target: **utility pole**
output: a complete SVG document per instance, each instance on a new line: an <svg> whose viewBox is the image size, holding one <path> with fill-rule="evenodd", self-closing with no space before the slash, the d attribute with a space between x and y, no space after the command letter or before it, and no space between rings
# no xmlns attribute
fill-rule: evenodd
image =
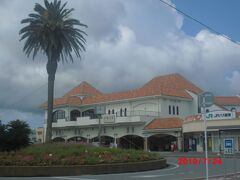
<svg viewBox="0 0 240 180"><path fill-rule="evenodd" d="M207 136L207 128L206 121L205 112L206 112L205 108L206 110L205 106L205 102L206 100L204 95L203 98L203 113L204 127L204 132L205 146L205 159L207 160L203 161L206 163L206 180L208 180L209 175L208 174L208 151Z"/></svg>
<svg viewBox="0 0 240 180"><path fill-rule="evenodd" d="M209 107L213 105L213 101L214 97L212 93L210 92L203 92L199 97L199 104L202 108L203 106L203 115L204 127L204 131L205 147L205 162L204 160L206 167L206 180L210 179L209 178L208 169L208 148L207 135L207 131L206 114L206 107Z"/></svg>

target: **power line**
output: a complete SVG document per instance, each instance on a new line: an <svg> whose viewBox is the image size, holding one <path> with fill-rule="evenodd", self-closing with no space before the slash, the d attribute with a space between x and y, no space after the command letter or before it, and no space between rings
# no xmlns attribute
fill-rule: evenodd
<svg viewBox="0 0 240 180"><path fill-rule="evenodd" d="M237 41L227 36L216 30L208 25L207 25L204 23L203 23L190 15L177 8L163 0L159 0L159 1L168 6L171 8L175 9L178 12L182 14L188 18L196 22L204 27L217 34L230 41L238 45L240 45L240 42Z"/></svg>

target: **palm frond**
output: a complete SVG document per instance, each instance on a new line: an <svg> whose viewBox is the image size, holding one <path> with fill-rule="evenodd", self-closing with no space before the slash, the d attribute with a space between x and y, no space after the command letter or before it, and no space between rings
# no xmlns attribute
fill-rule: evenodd
<svg viewBox="0 0 240 180"><path fill-rule="evenodd" d="M28 18L22 19L21 23L27 25L19 31L20 37L20 41L25 39L23 50L29 58L31 53L33 60L39 52L44 52L47 56L50 61L51 57L54 53L58 58L58 62L60 60L68 62L68 61L73 62L73 58L72 53L76 54L76 57L81 58L81 54L85 49L86 40L84 36L88 35L82 29L76 28L79 27L87 28L87 25L83 24L78 19L69 18L70 14L74 9L73 8L69 9L65 8L67 3L61 4L61 0L55 0L52 2L48 2L48 0L44 0L45 7L41 6L40 4L36 3L34 9L35 13L31 13Z"/></svg>

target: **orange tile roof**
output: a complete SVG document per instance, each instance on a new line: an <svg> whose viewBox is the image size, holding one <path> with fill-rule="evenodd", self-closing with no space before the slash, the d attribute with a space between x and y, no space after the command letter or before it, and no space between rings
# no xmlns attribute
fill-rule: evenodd
<svg viewBox="0 0 240 180"><path fill-rule="evenodd" d="M81 83L80 85L74 88L63 96L62 98L58 98L54 100L54 106L64 105L68 103L72 106L72 100L74 105L79 104L79 105L84 104L90 104L106 102L126 99L130 99L135 98L148 96L161 95L179 97L183 98L192 99L192 97L185 91L187 90L192 92L198 94L202 92L202 90L186 79L179 74L171 74L169 75L159 76L154 78L147 83L142 87L138 89L121 92L117 92L105 94L102 93L92 86L86 82ZM81 98L78 97L72 98L71 102L66 99L70 97L79 94L91 94L82 100L76 100ZM47 107L47 103L43 103L42 107Z"/></svg>
<svg viewBox="0 0 240 180"><path fill-rule="evenodd" d="M102 93L98 90L88 83L84 81L81 84L75 87L64 95L63 97L67 97L81 94L92 95L101 95Z"/></svg>
<svg viewBox="0 0 240 180"><path fill-rule="evenodd" d="M214 100L216 104L224 106L222 105L240 105L240 97L238 96L215 96L215 99Z"/></svg>
<svg viewBox="0 0 240 180"><path fill-rule="evenodd" d="M182 128L182 126L183 120L179 118L173 117L169 118L161 118L155 119L147 125L144 129L144 130L157 129L165 129L178 128Z"/></svg>
<svg viewBox="0 0 240 180"><path fill-rule="evenodd" d="M196 115L192 115L185 118L184 123L195 121L198 121L202 119L202 114L198 114Z"/></svg>
<svg viewBox="0 0 240 180"><path fill-rule="evenodd" d="M162 96L163 95L174 96L183 97L187 97L191 98L191 96L184 90L188 90L196 94L201 94L199 93L203 92L201 89L189 81L187 80L179 74L169 74L171 75L159 76L154 78L143 86L142 88L146 91L154 91L152 92L161 91Z"/></svg>

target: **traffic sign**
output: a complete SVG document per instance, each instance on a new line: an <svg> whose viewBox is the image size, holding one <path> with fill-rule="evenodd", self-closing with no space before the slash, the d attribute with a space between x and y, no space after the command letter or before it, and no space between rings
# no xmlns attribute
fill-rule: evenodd
<svg viewBox="0 0 240 180"><path fill-rule="evenodd" d="M200 94L198 100L200 108L201 107L209 107L213 105L214 101L214 97L212 93L210 92L202 92L204 93Z"/></svg>

